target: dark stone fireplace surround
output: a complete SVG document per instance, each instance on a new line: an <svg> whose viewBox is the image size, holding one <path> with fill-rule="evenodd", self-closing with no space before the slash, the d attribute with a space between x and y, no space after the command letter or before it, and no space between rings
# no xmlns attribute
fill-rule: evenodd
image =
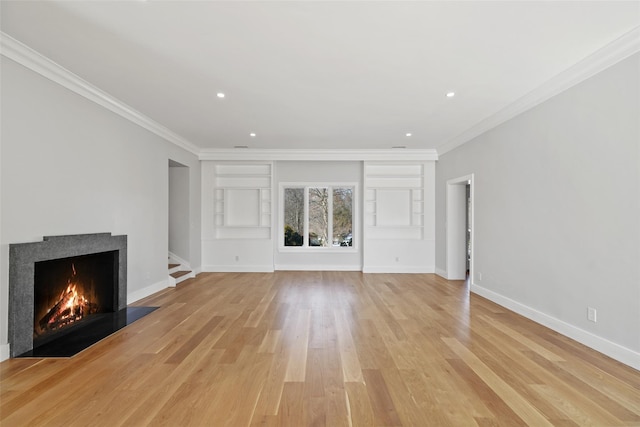
<svg viewBox="0 0 640 427"><path fill-rule="evenodd" d="M109 233L88 234L57 236L45 236L42 242L9 244L9 319L8 328L11 357L15 357L33 349L34 311L33 303L34 299L34 270L36 262L118 250L119 271L118 277L117 306L115 310L125 309L127 304L127 235L113 236Z"/></svg>

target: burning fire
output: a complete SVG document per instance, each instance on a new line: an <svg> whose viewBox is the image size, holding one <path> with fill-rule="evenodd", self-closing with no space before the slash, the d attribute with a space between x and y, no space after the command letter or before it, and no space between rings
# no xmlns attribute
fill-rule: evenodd
<svg viewBox="0 0 640 427"><path fill-rule="evenodd" d="M72 264L72 276L68 279L66 289L62 291L57 301L51 309L49 309L45 316L40 319L39 324L42 332L58 329L73 323L81 319L86 315L95 313L99 310L97 304L90 302L84 295L80 295L78 290L82 288L79 284L76 278L77 274L75 269L75 265Z"/></svg>

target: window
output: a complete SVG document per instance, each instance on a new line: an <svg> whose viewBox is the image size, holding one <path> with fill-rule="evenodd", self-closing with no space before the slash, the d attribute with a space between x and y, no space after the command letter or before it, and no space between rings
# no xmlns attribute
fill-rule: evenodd
<svg viewBox="0 0 640 427"><path fill-rule="evenodd" d="M281 184L281 190L283 230L282 247L297 247L340 248L353 246L354 212L354 201L355 185L327 184L312 185L296 184Z"/></svg>
<svg viewBox="0 0 640 427"><path fill-rule="evenodd" d="M304 188L286 188L284 191L284 219L285 223L284 232L284 246L303 246L304 224L304 220L305 216L304 211Z"/></svg>

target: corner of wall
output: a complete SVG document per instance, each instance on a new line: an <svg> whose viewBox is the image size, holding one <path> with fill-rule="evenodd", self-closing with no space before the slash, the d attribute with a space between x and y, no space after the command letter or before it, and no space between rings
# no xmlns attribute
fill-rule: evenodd
<svg viewBox="0 0 640 427"><path fill-rule="evenodd" d="M435 267L435 274L445 279L447 279L447 272L443 269L441 269L437 267Z"/></svg>

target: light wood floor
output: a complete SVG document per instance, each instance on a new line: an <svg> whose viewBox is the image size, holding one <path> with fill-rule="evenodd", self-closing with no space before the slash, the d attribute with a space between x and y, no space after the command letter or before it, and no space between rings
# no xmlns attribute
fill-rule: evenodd
<svg viewBox="0 0 640 427"><path fill-rule="evenodd" d="M222 273L204 274L137 303L162 307L158 310L71 359L11 359L0 364L0 424L4 426L234 426L257 425L325 426L589 426L640 425L640 373L466 291L464 282L448 282L434 275L365 275L353 272L279 272L271 274Z"/></svg>

